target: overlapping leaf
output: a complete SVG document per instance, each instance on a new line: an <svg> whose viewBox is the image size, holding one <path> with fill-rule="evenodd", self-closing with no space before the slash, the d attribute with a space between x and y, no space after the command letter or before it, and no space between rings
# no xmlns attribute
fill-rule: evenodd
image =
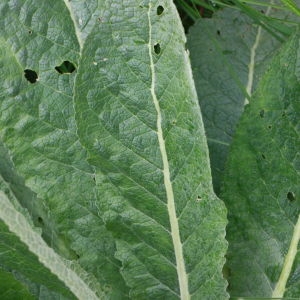
<svg viewBox="0 0 300 300"><path fill-rule="evenodd" d="M215 191L219 193L221 180L228 151L237 123L244 109L244 105L248 103L252 93L255 89L256 85L267 66L274 52L282 43L260 26L256 25L253 20L240 11L229 8L215 13L211 19L200 19L190 30L188 37L188 47L190 51L193 72L207 136ZM258 10L274 18L292 21L297 19L293 14L274 8L261 6Z"/></svg>
<svg viewBox="0 0 300 300"><path fill-rule="evenodd" d="M229 241L228 259L230 291L232 296L266 298L270 297L279 298L298 298L300 293L300 266L299 261L300 217L300 191L299 187L300 177L300 133L299 129L300 111L299 54L299 32L296 33L282 49L280 53L275 57L246 110L242 117L233 142L224 179L224 186L222 196L227 205L229 213L229 223L227 237Z"/></svg>
<svg viewBox="0 0 300 300"><path fill-rule="evenodd" d="M100 297L111 299L184 299L227 298L222 271L226 246L224 238L225 210L221 202L214 194L212 188L206 141L185 47L185 40L178 16L171 1L126 1L54 1L23 0L19 1L4 1L0 4L1 20L0 64L3 71L0 76L3 87L0 92L0 137L3 144L1 151L2 166L11 161L0 173L6 184L14 185L15 180L23 182L24 188L35 197L24 197L12 188L16 200L28 213L34 226L40 226L46 243L64 259L72 260L90 275L82 280ZM59 73L64 62L76 69L72 74ZM75 267L78 277L83 275ZM5 265L0 258L0 267Z"/></svg>

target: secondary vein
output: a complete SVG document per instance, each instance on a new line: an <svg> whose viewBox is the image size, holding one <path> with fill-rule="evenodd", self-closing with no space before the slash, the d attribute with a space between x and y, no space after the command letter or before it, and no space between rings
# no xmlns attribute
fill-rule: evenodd
<svg viewBox="0 0 300 300"><path fill-rule="evenodd" d="M178 278L180 291L180 296L182 300L189 300L190 296L188 286L188 277L186 272L185 267L183 252L183 246L180 238L179 227L178 219L176 213L175 202L173 188L170 176L170 171L169 164L163 132L161 122L162 124L162 116L160 106L155 92L156 78L155 69L153 60L152 29L151 18L150 16L152 7L150 2L149 5L148 15L149 29L149 42L148 44L150 61L151 77L151 94L152 98L157 114L157 133L160 151L162 157L163 167L164 183L166 191L167 199L167 205L169 217L170 221L171 233L174 249L176 261L176 265Z"/></svg>

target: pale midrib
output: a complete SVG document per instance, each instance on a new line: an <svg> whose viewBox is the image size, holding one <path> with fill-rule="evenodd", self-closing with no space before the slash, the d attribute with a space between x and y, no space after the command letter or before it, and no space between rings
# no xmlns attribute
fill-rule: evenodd
<svg viewBox="0 0 300 300"><path fill-rule="evenodd" d="M258 28L255 41L250 51L250 61L248 67L248 78L247 83L246 90L248 97L251 97L252 93L254 76L255 66L255 60L257 47L259 46L260 38L261 38L262 28L261 26L258 26ZM270 12L271 8L271 6L268 6L267 10L265 15L268 16ZM249 104L249 101L247 97L246 97L244 101L244 105ZM274 3L272 2L274 1L270 1L270 4Z"/></svg>
<svg viewBox="0 0 300 300"><path fill-rule="evenodd" d="M81 33L77 25L74 13L69 0L64 0L66 6L70 13L71 18L73 22L76 36L80 47L80 53L81 53L83 46L83 41L81 37Z"/></svg>
<svg viewBox="0 0 300 300"><path fill-rule="evenodd" d="M170 222L171 229L171 233L174 249L176 261L176 265L178 277L180 292L180 297L182 300L186 300L190 299L190 296L188 286L188 276L186 272L185 267L183 252L183 248L182 243L180 238L178 218L177 219L176 213L175 202L172 184L170 176L170 172L168 159L165 142L163 135L162 126L162 118L160 106L156 94L155 89L156 79L155 70L152 53L153 49L152 41L152 37L151 10L152 8L150 3L149 6L148 16L149 28L149 45L148 43L150 61L151 75L151 94L154 105L157 112L157 133L160 151L162 157L163 167L164 183L166 191L167 199L167 205Z"/></svg>
<svg viewBox="0 0 300 300"><path fill-rule="evenodd" d="M24 216L18 211L14 207L4 193L0 191L0 217L9 228L9 230L19 237L21 241L27 245L30 251L38 257L39 261L61 280L79 300L89 299L94 300L100 299L96 295L84 281L71 269L66 265L59 255L56 254L53 249L48 246L37 232L35 232Z"/></svg>
<svg viewBox="0 0 300 300"><path fill-rule="evenodd" d="M291 273L292 267L296 257L300 238L300 216L299 214L298 219L298 220L294 228L293 234L288 252L285 258L282 270L278 281L273 292L272 297L275 298L282 298L284 295L285 290L287 281Z"/></svg>

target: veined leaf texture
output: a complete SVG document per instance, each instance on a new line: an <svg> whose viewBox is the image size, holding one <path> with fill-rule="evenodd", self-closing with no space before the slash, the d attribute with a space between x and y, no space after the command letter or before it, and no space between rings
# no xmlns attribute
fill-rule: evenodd
<svg viewBox="0 0 300 300"><path fill-rule="evenodd" d="M69 299L81 297L61 275L57 268L48 269L57 257L59 267L75 276L91 294L101 299L227 299L226 284L222 272L227 245L225 240L226 211L223 204L215 195L212 188L207 145L185 44L185 37L174 5L171 0L153 1L66 1L9 0L0 2L0 41L1 88L0 97L0 160L2 219L0 244L6 256L0 256L0 275L9 279L8 287L19 285L20 292L35 299ZM28 239L23 238L26 233L31 234L45 252L33 251ZM23 249L19 265L12 261L19 249ZM2 298L9 297L9 289L2 292ZM19 226L15 228L11 222L15 217ZM14 251L8 247L12 239L15 246ZM41 268L45 274L44 278L38 276ZM48 281L47 272L56 279ZM65 61L71 68L61 68Z"/></svg>
<svg viewBox="0 0 300 300"><path fill-rule="evenodd" d="M230 153L225 175L222 196L228 208L229 224L227 228L227 238L229 242L228 258L229 278L229 291L232 296L293 299L298 299L300 294L300 275L299 254L300 222L299 157L300 135L299 131L300 95L300 89L298 73L299 59L299 30L283 47L275 57L261 81L250 103L246 108L237 129Z"/></svg>

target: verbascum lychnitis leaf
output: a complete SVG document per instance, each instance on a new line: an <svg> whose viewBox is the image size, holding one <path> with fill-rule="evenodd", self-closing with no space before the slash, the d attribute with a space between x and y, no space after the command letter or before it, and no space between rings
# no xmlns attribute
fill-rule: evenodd
<svg viewBox="0 0 300 300"><path fill-rule="evenodd" d="M222 196L227 205L229 213L229 224L227 234L229 245L228 259L229 277L229 290L232 296L243 297L298 299L300 292L300 258L299 253L300 225L300 175L300 130L299 126L300 114L299 50L299 41L300 35L298 31L283 47L276 56L265 74L244 113L238 126L231 149L225 175Z"/></svg>
<svg viewBox="0 0 300 300"><path fill-rule="evenodd" d="M205 299L210 295L222 299L226 297L220 266L225 247L224 238L224 225L225 211L219 200L213 194L204 132L186 51L184 34L172 1L146 1L138 5L134 3L115 3L115 8L100 15L101 20L87 39L75 84L75 110L80 140L88 152L90 164L95 165L97 191L106 224L117 240L117 257L122 263L122 274L131 290L130 295L136 299Z"/></svg>
<svg viewBox="0 0 300 300"><path fill-rule="evenodd" d="M1 200L9 211L25 218L35 230L40 227L46 253L50 248L62 263L71 262L71 269L93 296L103 299L227 299L226 283L222 275L226 245L225 238L226 212L223 204L213 193L205 135L185 45L185 37L174 4L170 1L81 1L21 1L2 1L0 7L0 62L1 67L0 114L1 164L0 173L5 184L9 186L16 202L22 208L19 212L3 193ZM51 269L38 253L33 252L46 268L50 269L76 297L81 298L68 281L64 281L57 269ZM9 220L2 214L1 219L10 231L32 251L20 232L10 227ZM0 256L0 265L8 276L14 274L13 269L5 268ZM32 279L20 281L31 292ZM20 183L26 193L25 198L17 188Z"/></svg>
<svg viewBox="0 0 300 300"><path fill-rule="evenodd" d="M37 197L22 199L21 195L16 195L22 206L28 210L36 226L42 227L42 234L49 245L65 258L78 262L105 290L109 298L126 298L129 293L119 272L120 263L114 258L115 247L114 241L102 222L97 205L93 167L86 162L86 154L78 140L74 115L73 92L76 69L72 74L61 74L56 69L65 61L70 61L77 69L81 51L77 35L80 30L73 22L74 15L67 1L50 2L46 1L3 1L0 5L2 18L1 23L0 63L1 67L0 120L0 135L5 148L1 148L1 158L5 163L10 158L16 174L20 176L26 185ZM6 177L6 181L10 184L15 175ZM0 173L4 177L5 168L1 168ZM86 280L93 282L92 277Z"/></svg>

